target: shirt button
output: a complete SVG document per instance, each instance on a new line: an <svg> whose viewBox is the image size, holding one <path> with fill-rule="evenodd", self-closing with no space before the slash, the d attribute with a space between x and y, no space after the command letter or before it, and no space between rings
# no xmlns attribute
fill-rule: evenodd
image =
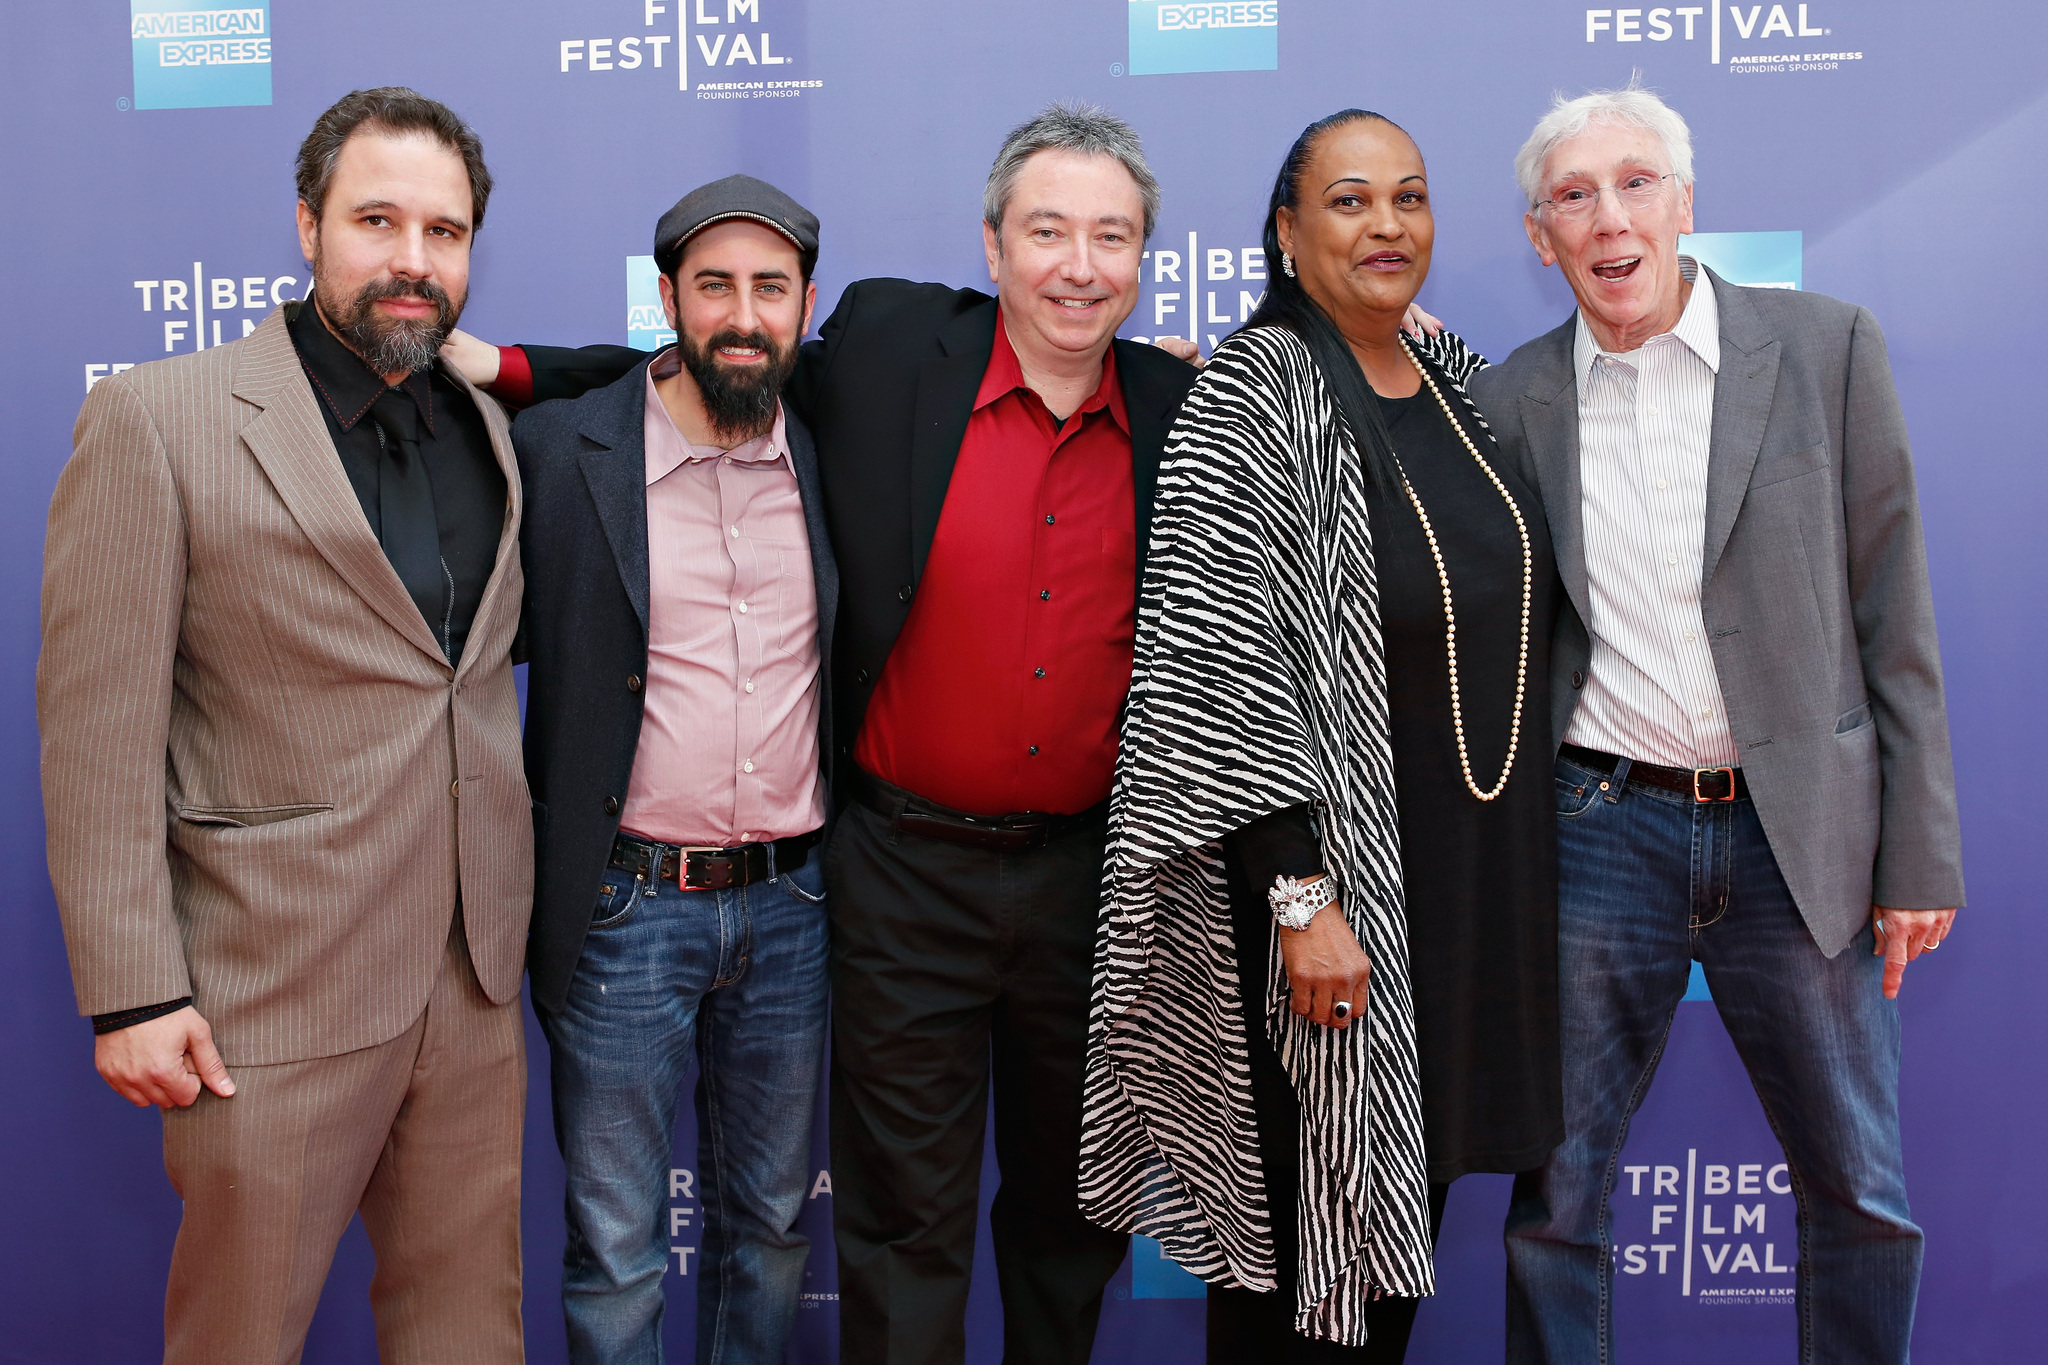
<svg viewBox="0 0 2048 1365"><path fill-rule="evenodd" d="M1703 719L1710 718L1712 714L1711 709L1702 707L1699 712L1699 716Z"/></svg>
<svg viewBox="0 0 2048 1365"><path fill-rule="evenodd" d="M1034 672L1034 676L1041 679L1045 677L1045 669L1042 667L1037 667Z"/></svg>
<svg viewBox="0 0 2048 1365"><path fill-rule="evenodd" d="M1055 517L1052 513L1045 516L1045 523L1049 525L1055 524Z"/></svg>
<svg viewBox="0 0 2048 1365"><path fill-rule="evenodd" d="M750 773L754 770L754 766L750 759L742 764L742 771L746 773Z"/></svg>
<svg viewBox="0 0 2048 1365"><path fill-rule="evenodd" d="M1693 642L1696 638L1696 633L1689 630L1684 632L1683 639L1687 642Z"/></svg>
<svg viewBox="0 0 2048 1365"><path fill-rule="evenodd" d="M740 533L736 526L731 526L729 529L730 535L736 539Z"/></svg>
<svg viewBox="0 0 2048 1365"><path fill-rule="evenodd" d="M636 674L629 674L626 680L626 686L630 693L640 693L643 686L642 678Z"/></svg>
<svg viewBox="0 0 2048 1365"><path fill-rule="evenodd" d="M459 800L459 779L451 783L451 796Z"/></svg>
<svg viewBox="0 0 2048 1365"><path fill-rule="evenodd" d="M747 680L744 685L744 691L748 694L754 693L755 689L755 683L751 680Z"/></svg>
<svg viewBox="0 0 2048 1365"><path fill-rule="evenodd" d="M743 600L738 603L737 611L741 614L747 614L749 609L746 602ZM1675 564L1675 557L1673 561Z"/></svg>
<svg viewBox="0 0 2048 1365"><path fill-rule="evenodd" d="M1036 756L1039 754L1039 747L1035 745L1031 745L1028 750L1029 755Z"/></svg>
<svg viewBox="0 0 2048 1365"><path fill-rule="evenodd" d="M615 816L619 814L622 805L616 796L607 796L603 802L603 809L606 815Z"/></svg>
<svg viewBox="0 0 2048 1365"><path fill-rule="evenodd" d="M1660 478L1656 482L1657 489L1664 490L1668 488L1668 482L1664 479Z"/></svg>
<svg viewBox="0 0 2048 1365"><path fill-rule="evenodd" d="M1671 554L1667 556L1667 564L1675 566L1678 563L1676 554ZM742 604L741 611L745 610L744 604Z"/></svg>
<svg viewBox="0 0 2048 1365"><path fill-rule="evenodd" d="M1042 589L1040 595L1041 601L1050 601L1051 594L1049 589Z"/></svg>
<svg viewBox="0 0 2048 1365"><path fill-rule="evenodd" d="M1656 417L1660 415L1659 409L1655 405L1651 405L1646 408L1646 414L1650 417Z"/></svg>

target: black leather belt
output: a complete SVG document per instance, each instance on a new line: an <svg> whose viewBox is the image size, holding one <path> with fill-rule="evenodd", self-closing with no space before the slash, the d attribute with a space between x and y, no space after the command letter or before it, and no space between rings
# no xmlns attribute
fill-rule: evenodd
<svg viewBox="0 0 2048 1365"><path fill-rule="evenodd" d="M1107 801L1077 814L1017 813L993 817L975 816L945 808L887 787L864 770L853 769L853 788L861 803L892 823L899 832L939 841L1004 851L1024 851L1043 847L1053 839L1081 828L1101 824L1107 812Z"/></svg>
<svg viewBox="0 0 2048 1365"><path fill-rule="evenodd" d="M609 867L676 883L683 890L713 890L739 888L802 867L821 836L818 830L765 843L760 842L722 848L686 847L659 843L622 832L615 837Z"/></svg>
<svg viewBox="0 0 2048 1365"><path fill-rule="evenodd" d="M1630 760L1625 782L1677 793L1703 804L1727 802L1748 798L1750 792L1740 767L1701 768L1695 769L1668 767ZM1621 761L1617 756L1565 742L1560 748L1560 756L1591 771L1611 776Z"/></svg>

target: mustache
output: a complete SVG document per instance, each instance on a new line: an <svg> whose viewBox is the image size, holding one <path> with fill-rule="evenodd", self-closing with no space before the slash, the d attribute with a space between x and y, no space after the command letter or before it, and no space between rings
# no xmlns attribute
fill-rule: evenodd
<svg viewBox="0 0 2048 1365"><path fill-rule="evenodd" d="M717 332L700 344L686 333L678 336L679 357L696 384L715 432L722 438L736 442L761 435L772 429L781 391L793 371L796 358L795 345L779 346L765 331L742 332L730 326ZM766 364L741 366L723 360L717 353L723 347L741 347L760 350L766 358Z"/></svg>
<svg viewBox="0 0 2048 1365"><path fill-rule="evenodd" d="M323 286L317 289L321 307L345 342L381 375L429 369L461 313L461 305L434 281L391 277L368 281L346 300L334 299ZM374 304L389 299L416 299L433 305L434 317L430 320L385 318L374 312Z"/></svg>

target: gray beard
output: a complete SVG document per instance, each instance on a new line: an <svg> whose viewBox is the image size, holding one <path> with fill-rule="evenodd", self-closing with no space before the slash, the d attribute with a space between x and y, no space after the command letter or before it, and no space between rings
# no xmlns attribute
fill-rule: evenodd
<svg viewBox="0 0 2048 1365"><path fill-rule="evenodd" d="M460 317L461 308L438 286L428 282L372 281L349 299L342 299L318 282L319 261L314 262L316 280L315 297L324 317L343 341L380 375L431 370L446 339ZM378 300L395 297L425 298L437 306L433 321L387 318L375 312L373 306Z"/></svg>

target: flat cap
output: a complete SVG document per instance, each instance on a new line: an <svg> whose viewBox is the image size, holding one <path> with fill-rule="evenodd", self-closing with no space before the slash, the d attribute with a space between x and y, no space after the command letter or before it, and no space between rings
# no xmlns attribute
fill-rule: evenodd
<svg viewBox="0 0 2048 1365"><path fill-rule="evenodd" d="M679 253L681 245L699 230L718 222L738 218L755 220L777 230L794 244L801 254L807 274L815 263L818 251L819 222L816 216L771 184L741 173L693 189L661 216L655 232L654 253L658 262Z"/></svg>

